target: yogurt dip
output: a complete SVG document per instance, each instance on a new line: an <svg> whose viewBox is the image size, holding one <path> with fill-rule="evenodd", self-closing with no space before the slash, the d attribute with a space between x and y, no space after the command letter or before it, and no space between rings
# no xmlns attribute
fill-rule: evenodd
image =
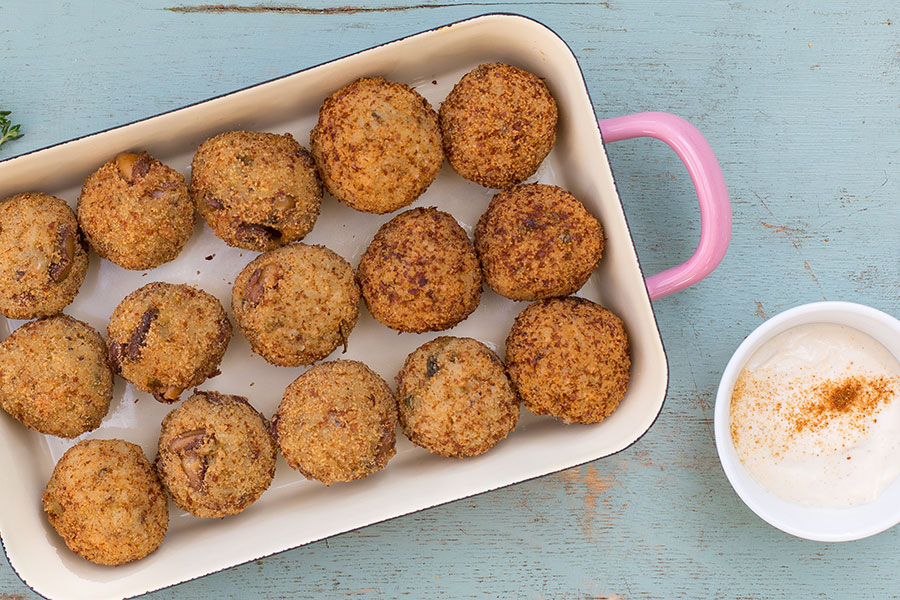
<svg viewBox="0 0 900 600"><path fill-rule="evenodd" d="M819 508L843 508L871 502L900 474L900 362L876 339L851 327L827 323L814 323L791 328L767 341L752 354L735 382L730 403L730 432L733 445L743 465L758 483L772 493L790 502Z"/></svg>

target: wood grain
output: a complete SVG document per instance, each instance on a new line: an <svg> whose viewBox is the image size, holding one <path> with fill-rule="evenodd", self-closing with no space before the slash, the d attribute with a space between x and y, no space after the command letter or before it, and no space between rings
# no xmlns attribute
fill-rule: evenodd
<svg viewBox="0 0 900 600"><path fill-rule="evenodd" d="M192 103L431 27L490 11L520 12L545 23L566 39L580 60L598 117L657 109L690 119L707 137L719 157L732 196L735 234L724 262L706 281L654 304L672 375L664 411L646 436L623 453L584 466L356 531L149 595L154 598L549 598L560 599L896 597L900 592L899 529L854 543L824 544L798 540L765 524L739 501L721 471L713 444L712 413L717 380L735 347L758 323L791 306L820 299L858 301L900 316L900 201L900 8L891 0L878 0L855 6L833 0L810 3L729 1L489 2L441 3L365 2L354 8L327 1L249 3L242 9L173 1L61 3L22 1L0 3L0 103L21 124L25 137L0 149L1 159ZM683 167L671 151L658 141L631 141L609 146L609 154L645 273L658 271L690 256L698 237L696 200ZM17 578L3 558L0 562L0 600L36 598Z"/></svg>

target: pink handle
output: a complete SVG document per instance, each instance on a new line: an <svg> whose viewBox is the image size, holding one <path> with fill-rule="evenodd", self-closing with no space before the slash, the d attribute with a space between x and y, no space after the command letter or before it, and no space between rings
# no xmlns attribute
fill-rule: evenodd
<svg viewBox="0 0 900 600"><path fill-rule="evenodd" d="M645 282L652 301L685 288L701 280L716 268L724 256L730 241L732 223L729 196L719 164L709 144L696 128L687 121L675 115L662 112L645 112L598 120L604 144L637 137L652 137L667 143L678 155L686 166L696 190L700 207L701 230L699 243L693 255L684 263L648 277Z"/></svg>

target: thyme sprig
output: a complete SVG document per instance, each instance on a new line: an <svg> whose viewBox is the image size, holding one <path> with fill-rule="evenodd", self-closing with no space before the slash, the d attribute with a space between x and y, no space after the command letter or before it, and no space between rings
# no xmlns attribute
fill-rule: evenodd
<svg viewBox="0 0 900 600"><path fill-rule="evenodd" d="M12 122L8 118L11 112L12 111L0 111L0 148L7 142L21 138L24 134L20 133L20 124L12 125Z"/></svg>

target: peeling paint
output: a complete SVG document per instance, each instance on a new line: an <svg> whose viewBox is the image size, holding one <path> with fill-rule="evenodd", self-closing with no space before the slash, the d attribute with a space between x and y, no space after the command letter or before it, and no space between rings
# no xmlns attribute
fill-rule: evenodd
<svg viewBox="0 0 900 600"><path fill-rule="evenodd" d="M582 528L585 536L589 539L593 539L595 528L595 518L600 517L603 522L600 526L605 529L612 528L611 504L608 497L607 491L616 484L615 478L611 475L605 477L600 475L596 467L591 464L583 469L583 481L585 485L584 506L584 511L582 519ZM598 514L597 506L598 498L606 510Z"/></svg>
<svg viewBox="0 0 900 600"><path fill-rule="evenodd" d="M809 261L804 260L803 263L805 268L809 273L817 285L819 285L818 279L817 278L815 274L812 270L808 262Z"/></svg>
<svg viewBox="0 0 900 600"><path fill-rule="evenodd" d="M763 309L763 304L759 301L755 301L756 307L756 315L760 317L761 319L765 320L767 317Z"/></svg>
<svg viewBox="0 0 900 600"><path fill-rule="evenodd" d="M784 225L776 225L765 222L761 222L763 226L774 231L776 233L784 233L788 235L792 242L796 242L795 241L793 236L803 236L807 235L807 230L801 226L795 226L791 227Z"/></svg>
<svg viewBox="0 0 900 600"><path fill-rule="evenodd" d="M784 233L796 251L801 253L801 243L800 238L807 235L806 229L802 227L793 227L783 226L762 222L763 226L773 230L777 233ZM803 259L804 268L805 268L821 291L822 287L807 260ZM754 192L754 196L758 199L768 214L773 217L775 216L764 199ZM823 294L823 300L827 300L827 297Z"/></svg>
<svg viewBox="0 0 900 600"><path fill-rule="evenodd" d="M593 540L598 529L605 533L613 528L613 512L615 508L610 500L608 492L617 482L614 475L602 476L596 466L590 464L578 469L572 469L559 473L560 478L567 495L574 497L581 495L583 508L576 516L578 522L585 538Z"/></svg>
<svg viewBox="0 0 900 600"><path fill-rule="evenodd" d="M874 282L879 279L880 275L878 267L874 265L871 265L856 273L851 274L848 278L857 283L856 290L858 291L862 291L873 288Z"/></svg>
<svg viewBox="0 0 900 600"><path fill-rule="evenodd" d="M269 13L319 15L331 15L340 14L351 15L361 13L380 13L399 12L415 10L450 8L463 6L486 7L505 5L505 3L493 2L460 2L458 3L421 4L381 7L355 6L344 6L319 8L288 5L261 4L249 5L223 4L212 4L193 6L180 6L168 7L164 10L181 13ZM562 6L600 6L607 9L611 8L608 2L603 2L596 4L588 2L559 2L552 4ZM547 5L547 2L524 2L523 5Z"/></svg>

